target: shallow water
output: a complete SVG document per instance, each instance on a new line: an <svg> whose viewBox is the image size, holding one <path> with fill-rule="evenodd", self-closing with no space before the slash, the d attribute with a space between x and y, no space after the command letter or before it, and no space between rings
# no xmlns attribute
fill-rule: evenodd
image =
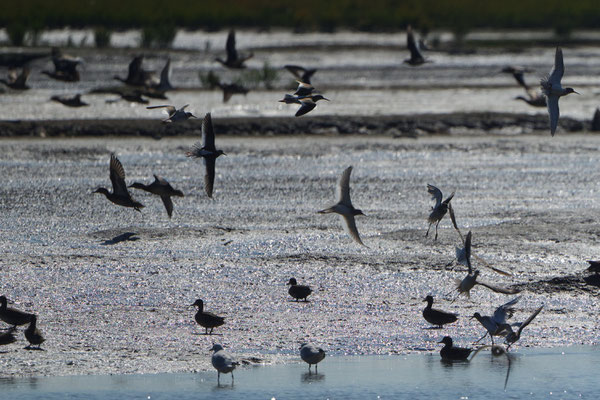
<svg viewBox="0 0 600 400"><path fill-rule="evenodd" d="M470 398L501 399L545 398L570 399L597 396L597 366L600 361L600 351L596 348L579 347L547 349L524 350L505 356L494 357L487 351L479 352L471 362L443 363L438 354L397 356L327 357L319 365L318 373L309 373L304 363L270 366L241 367L234 371L236 381L232 384L231 374L222 375L218 385L215 371L186 374L166 374L54 377L0 379L0 390L6 398L32 399L140 399L155 400L176 398L180 400L197 399L375 399L397 398L464 399Z"/></svg>

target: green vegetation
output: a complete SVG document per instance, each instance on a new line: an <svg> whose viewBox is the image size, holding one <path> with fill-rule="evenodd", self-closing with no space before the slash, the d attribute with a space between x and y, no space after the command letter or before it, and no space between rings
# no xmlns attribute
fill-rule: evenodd
<svg viewBox="0 0 600 400"><path fill-rule="evenodd" d="M20 26L30 31L42 28L103 26L107 29L143 28L152 27L151 31L160 31L164 26L194 29L219 29L229 27L287 27L299 30L319 30L330 31L340 28L367 30L401 30L409 23L425 30L442 28L461 33L476 28L535 28L552 29L561 34L569 33L573 28L598 28L600 24L600 8L598 0L513 0L493 1L471 0L306 0L298 2L286 2L267 0L173 1L169 3L157 0L63 0L59 1L37 0L22 0L18 2L6 2L0 14L0 26L11 28L18 40L19 32L14 28ZM148 32L151 46L168 38L168 29L162 32Z"/></svg>

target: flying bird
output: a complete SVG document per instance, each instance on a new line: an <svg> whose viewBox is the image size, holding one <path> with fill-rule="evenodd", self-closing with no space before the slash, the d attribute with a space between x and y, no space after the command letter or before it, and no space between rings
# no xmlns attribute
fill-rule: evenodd
<svg viewBox="0 0 600 400"><path fill-rule="evenodd" d="M52 59L54 66L54 71L43 70L42 73L54 79L67 82L75 82L80 80L80 74L76 67L84 61L81 58L63 54L59 48L52 48Z"/></svg>
<svg viewBox="0 0 600 400"><path fill-rule="evenodd" d="M166 105L148 106L145 108L150 109L165 108L168 114L168 118L165 119L161 122L168 123L188 120L190 118L198 118L190 112L186 112L184 109L190 105L188 103L179 109L171 105Z"/></svg>
<svg viewBox="0 0 600 400"><path fill-rule="evenodd" d="M186 152L186 156L191 157L202 157L206 168L205 179L205 190L209 198L212 198L215 175L215 169L216 159L221 155L226 155L222 150L215 149L215 135L212 123L211 114L207 113L204 118L202 124L202 143L198 142L191 147L190 151Z"/></svg>
<svg viewBox="0 0 600 400"><path fill-rule="evenodd" d="M305 68L301 66L295 65L285 65L284 68L294 75L298 80L306 84L311 84L311 79L314 74L318 69L311 69Z"/></svg>
<svg viewBox="0 0 600 400"><path fill-rule="evenodd" d="M542 305L537 309L523 322L519 324L519 329L515 332L513 331L511 326L509 324L507 327L508 332L505 337L505 341L508 345L507 350L516 342L520 339L521 333L523 329L531 323L536 316L540 313L544 306Z"/></svg>
<svg viewBox="0 0 600 400"><path fill-rule="evenodd" d="M75 108L80 107L88 106L89 104L82 101L81 98L81 94L77 94L73 96L58 96L56 95L51 97L51 100L62 104L66 106Z"/></svg>
<svg viewBox="0 0 600 400"><path fill-rule="evenodd" d="M404 60L404 63L408 64L412 66L419 66L429 61L425 60L421 53L418 42L415 39L411 26L409 25L407 28L407 47L410 52L410 58Z"/></svg>
<svg viewBox="0 0 600 400"><path fill-rule="evenodd" d="M9 69L7 75L7 79L0 79L0 81L8 87L15 90L26 90L30 87L25 83L30 73L30 69L28 67L24 66L19 74L18 69Z"/></svg>
<svg viewBox="0 0 600 400"><path fill-rule="evenodd" d="M105 195L107 199L115 204L127 207L131 207L140 212L144 205L133 199L127 188L125 181L125 172L121 163L115 155L111 154L109 167L110 171L110 178L113 189L112 193L105 188L101 187L95 190L94 193L100 193Z"/></svg>
<svg viewBox="0 0 600 400"><path fill-rule="evenodd" d="M429 233L432 224L436 224L435 229L436 227L435 239L433 240L437 240L438 236L438 226L443 217L445 216L448 211L449 207L451 207L450 202L455 194L453 191L451 194L446 200L442 201L443 197L442 192L436 187L432 185L427 184L428 193L432 195L432 199L436 199L436 203L431 212L428 218L429 226L425 236L427 237Z"/></svg>
<svg viewBox="0 0 600 400"><path fill-rule="evenodd" d="M561 82L564 72L563 54L561 48L557 47L556 49L554 66L549 75L541 80L541 87L543 92L547 99L547 106L549 114L551 136L554 136L557 128L559 117L559 107L558 103L561 96L565 96L571 93L579 94L571 87L563 88Z"/></svg>
<svg viewBox="0 0 600 400"><path fill-rule="evenodd" d="M136 182L129 186L134 188L143 190L159 196L160 196L170 219L172 217L173 207L173 203L171 199L172 196L185 197L182 191L173 188L167 180L156 175L154 175L155 180L151 184L147 185L142 183Z"/></svg>
<svg viewBox="0 0 600 400"><path fill-rule="evenodd" d="M245 62L253 56L253 54L246 55L242 56L237 52L236 47L235 30L230 30L228 34L226 45L227 58L224 60L218 57L214 60L220 62L223 66L234 69L242 69L246 68Z"/></svg>
<svg viewBox="0 0 600 400"><path fill-rule="evenodd" d="M486 330L485 335L480 338L476 343L484 339L489 334L492 341L492 345L494 345L494 336L505 336L508 332L507 324L506 320L512 317L514 310L512 307L519 301L520 297L518 297L498 307L492 316L481 316L481 314L477 312L471 317L477 319Z"/></svg>
<svg viewBox="0 0 600 400"><path fill-rule="evenodd" d="M318 211L318 213L338 213L343 219L344 227L348 234L358 243L366 247L359 236L355 221L355 216L365 214L360 210L353 207L350 197L350 186L349 188L350 175L352 170L352 166L349 166L343 173L338 185L338 203L324 210Z"/></svg>

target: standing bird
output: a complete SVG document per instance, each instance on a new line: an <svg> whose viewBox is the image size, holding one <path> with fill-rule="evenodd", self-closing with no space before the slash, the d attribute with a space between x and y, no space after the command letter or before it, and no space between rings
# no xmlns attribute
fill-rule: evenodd
<svg viewBox="0 0 600 400"><path fill-rule="evenodd" d="M438 343L442 343L445 345L440 351L441 358L445 361L463 361L467 359L472 351L472 348L465 348L457 347L453 346L453 342L452 337L446 336Z"/></svg>
<svg viewBox="0 0 600 400"><path fill-rule="evenodd" d="M191 157L202 157L206 168L205 179L205 190L209 198L212 198L215 175L215 169L216 159L221 155L226 155L222 150L217 150L215 146L215 135L212 123L211 114L207 113L204 118L202 124L202 143L198 142L191 147L190 151L186 152L186 156Z"/></svg>
<svg viewBox="0 0 600 400"><path fill-rule="evenodd" d="M436 224L435 229L436 227L435 239L433 240L437 240L438 236L438 226L441 221L448 211L449 207L451 207L450 202L455 194L453 191L451 194L446 200L442 201L443 196L441 191L436 187L432 185L427 184L428 193L432 195L432 199L436 199L436 203L431 212L428 218L429 226L425 236L427 237L429 233L432 224Z"/></svg>
<svg viewBox="0 0 600 400"><path fill-rule="evenodd" d="M235 361L224 349L221 344L214 344L210 351L214 351L214 352L211 358L211 362L213 366L218 372L218 384L220 384L220 373L231 373L232 379L232 385L234 381L233 371L240 363Z"/></svg>
<svg viewBox="0 0 600 400"><path fill-rule="evenodd" d="M343 173L338 185L338 203L324 210L318 211L318 213L337 213L343 218L344 228L351 237L358 243L366 247L359 236L355 221L355 216L364 214L361 210L354 208L351 202L349 183L352 166L349 166Z"/></svg>
<svg viewBox="0 0 600 400"><path fill-rule="evenodd" d="M173 207L173 203L170 196L184 197L184 193L179 190L174 189L167 180L156 175L154 175L155 180L149 185L146 185L142 183L136 182L129 186L138 189L144 190L153 194L160 196L163 203L170 219L172 217Z"/></svg>
<svg viewBox="0 0 600 400"><path fill-rule="evenodd" d="M558 102L560 97L573 93L579 94L574 89L569 87L565 88L561 87L561 82L564 72L563 54L561 48L557 46L556 50L554 66L549 75L541 80L541 85L542 91L547 98L547 104L549 115L551 136L554 136L557 128L559 116L559 107Z"/></svg>
<svg viewBox="0 0 600 400"><path fill-rule="evenodd" d="M95 190L94 193L101 193L105 195L107 199L116 204L126 207L131 207L140 212L144 205L133 199L127 188L125 181L125 171L120 161L116 158L114 154L111 154L110 163L110 179L112 183L113 190L111 194L106 188L101 187Z"/></svg>
<svg viewBox="0 0 600 400"><path fill-rule="evenodd" d="M453 323L457 321L457 314L451 313L436 309L432 309L433 300L433 296L429 295L422 301L428 302L425 308L422 313L425 320L435 326L441 329L444 324L448 324Z"/></svg>
<svg viewBox="0 0 600 400"><path fill-rule="evenodd" d="M33 314L23 312L7 306L8 301L5 296L0 296L0 320L1 320L14 327L22 325L29 323Z"/></svg>
<svg viewBox="0 0 600 400"><path fill-rule="evenodd" d="M322 348L318 348L310 344L302 343L300 349L300 355L303 361L309 364L309 373L311 370L311 365L315 364L315 373L318 373L318 368L317 364L325 358L326 354Z"/></svg>
<svg viewBox="0 0 600 400"><path fill-rule="evenodd" d="M41 345L45 340L39 329L36 328L37 317L33 314L30 319L30 323L24 332L24 334L30 345L25 348L30 350L32 345L37 345L36 350L41 350Z"/></svg>
<svg viewBox="0 0 600 400"><path fill-rule="evenodd" d="M291 297L293 297L297 301L303 298L306 303L308 301L307 298L312 292L311 288L306 285L298 285L295 278L290 278L289 282L286 284L291 286L288 291Z"/></svg>
<svg viewBox="0 0 600 400"><path fill-rule="evenodd" d="M10 88L16 90L26 90L30 87L25 83L30 73L30 69L24 66L19 74L17 69L10 69L7 74L7 79L0 79L0 83L1 82Z"/></svg>
<svg viewBox="0 0 600 400"><path fill-rule="evenodd" d="M318 69L309 69L296 65L285 65L284 68L294 75L298 80L306 84L311 84L311 80L312 76Z"/></svg>
<svg viewBox="0 0 600 400"><path fill-rule="evenodd" d="M197 299L192 306L197 306L198 310L195 316L195 321L201 326L205 328L205 334L207 335L212 334L214 328L220 326L224 324L224 318L216 315L210 312L205 312L203 309L203 300ZM210 327L210 333L208 330Z"/></svg>
<svg viewBox="0 0 600 400"><path fill-rule="evenodd" d="M507 319L511 318L514 312L512 306L519 301L520 297L518 297L500 306L494 312L493 316L481 316L479 312L474 313L473 318L477 319L480 323L486 329L486 333L477 342L481 341L483 339L489 334L492 341L492 345L494 345L494 336L505 336L510 328L506 321Z"/></svg>
<svg viewBox="0 0 600 400"><path fill-rule="evenodd" d="M227 58L224 60L218 57L214 60L220 62L223 66L234 69L242 69L246 68L245 61L253 57L253 53L243 56L239 55L236 49L235 30L230 30L228 34L226 45Z"/></svg>
<svg viewBox="0 0 600 400"><path fill-rule="evenodd" d="M540 313L544 306L542 305L531 314L528 319L521 323L517 332L514 332L509 324L507 327L508 333L505 338L505 343L508 343L508 347L507 350L517 341L520 339L520 336L523 329L532 322L533 319Z"/></svg>
<svg viewBox="0 0 600 400"><path fill-rule="evenodd" d="M171 105L148 106L145 108L150 109L165 108L168 113L168 117L161 122L168 123L188 120L190 118L198 118L190 112L185 112L185 108L189 106L189 104L187 104L180 108L181 109L177 109Z"/></svg>
<svg viewBox="0 0 600 400"><path fill-rule="evenodd" d="M407 47L410 52L410 58L404 60L404 63L408 64L412 66L418 66L423 64L427 62L421 54L418 42L415 39L411 26L409 25L407 28Z"/></svg>

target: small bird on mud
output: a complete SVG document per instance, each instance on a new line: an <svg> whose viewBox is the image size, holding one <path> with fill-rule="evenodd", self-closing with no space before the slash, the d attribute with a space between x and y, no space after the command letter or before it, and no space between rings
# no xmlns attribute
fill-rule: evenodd
<svg viewBox="0 0 600 400"><path fill-rule="evenodd" d="M433 296L429 295L422 301L428 302L426 307L422 313L425 320L438 328L443 328L443 325L453 323L457 321L457 314L451 313L436 309L432 308L433 300Z"/></svg>
<svg viewBox="0 0 600 400"><path fill-rule="evenodd" d="M110 178L113 189L112 193L105 188L101 187L95 190L94 193L100 193L105 195L107 199L116 204L121 206L134 208L135 210L140 212L144 205L138 202L132 197L127 188L125 181L125 172L121 163L115 155L111 153L110 164Z"/></svg>
<svg viewBox="0 0 600 400"><path fill-rule="evenodd" d="M355 216L365 214L360 210L353 207L350 197L350 189L349 187L350 175L352 171L352 166L349 166L343 173L338 185L338 203L324 210L318 211L318 213L338 213L343 219L344 228L351 237L359 244L367 247L362 241L358 232L355 221Z"/></svg>
<svg viewBox="0 0 600 400"><path fill-rule="evenodd" d="M198 310L195 316L195 321L201 326L205 328L205 335L212 335L213 329L224 324L225 323L224 318L216 315L210 312L204 311L203 300L197 299L192 306L197 306ZM210 329L210 332L207 330Z"/></svg>
<svg viewBox="0 0 600 400"><path fill-rule="evenodd" d="M519 329L515 332L513 331L511 326L507 324L506 330L507 328L508 332L505 337L505 341L508 345L507 350L516 342L520 339L521 333L523 329L531 323L536 316L540 313L544 306L544 304L537 309L523 322L519 324Z"/></svg>
<svg viewBox="0 0 600 400"><path fill-rule="evenodd" d="M309 373L311 370L311 365L315 365L315 373L318 373L318 363L322 361L325 358L326 354L322 348L316 347L310 344L302 343L300 349L300 355L303 361L309 364Z"/></svg>
<svg viewBox="0 0 600 400"><path fill-rule="evenodd" d="M492 341L492 345L494 345L494 336L504 336L508 333L506 320L512 317L514 310L512 307L519 301L520 297L518 297L498 307L492 316L481 316L481 314L477 312L471 317L477 319L486 330L485 335L480 338L476 343L484 339L489 334Z"/></svg>
<svg viewBox="0 0 600 400"><path fill-rule="evenodd" d="M155 180L149 185L146 185L142 183L136 182L129 186L134 188L143 190L159 196L160 196L170 219L172 217L173 207L173 203L170 196L185 197L182 191L173 188L167 180L156 175L154 175Z"/></svg>
<svg viewBox="0 0 600 400"><path fill-rule="evenodd" d="M15 327L29 323L33 314L28 313L21 311L15 309L7 306L8 300L3 294L0 298L0 319L6 323Z"/></svg>
<svg viewBox="0 0 600 400"><path fill-rule="evenodd" d="M553 137L557 128L559 117L559 98L572 93L578 94L574 89L569 87L565 88L562 87L561 82L564 72L563 54L561 48L557 47L556 49L554 66L549 75L541 80L541 85L542 91L546 97L550 123L550 132Z"/></svg>
<svg viewBox="0 0 600 400"><path fill-rule="evenodd" d="M445 336L439 343L443 343L445 346L440 350L440 354L443 361L462 361L467 360L469 356L473 350L470 348L465 348L457 347L453 346L453 339L449 336Z"/></svg>
<svg viewBox="0 0 600 400"><path fill-rule="evenodd" d="M253 54L243 55L238 54L236 47L235 30L230 30L228 34L226 45L226 50L227 56L225 60L218 57L214 59L223 65L223 66L234 69L242 69L246 68L245 62L253 56Z"/></svg>
<svg viewBox="0 0 600 400"><path fill-rule="evenodd" d="M46 341L42 334L36 325L37 321L37 317L33 314L30 319L30 323L24 332L25 337L30 344L24 349L30 349L41 350L41 344ZM37 348L31 348L32 344L33 346L37 345Z"/></svg>
<svg viewBox="0 0 600 400"><path fill-rule="evenodd" d="M220 384L220 373L231 373L232 379L232 385L234 381L233 371L239 364L239 362L235 361L232 356L225 351L222 345L218 344L214 344L210 351L214 352L211 358L211 362L213 366L218 372L218 384Z"/></svg>
<svg viewBox="0 0 600 400"><path fill-rule="evenodd" d="M432 224L436 223L435 227L436 231L434 240L437 240L438 236L438 226L440 222L446 214L451 207L450 203L455 193L453 191L451 194L446 200L442 201L443 197L442 192L436 187L432 185L427 184L428 193L432 195L432 199L436 199L436 203L431 212L428 218L429 226L425 236L427 237L429 233Z"/></svg>
<svg viewBox="0 0 600 400"><path fill-rule="evenodd" d="M161 122L165 123L169 123L188 120L190 118L198 118L190 112L186 112L185 108L189 106L189 104L187 104L180 108L181 109L177 109L171 105L148 106L145 108L150 109L165 108L168 114L168 118L165 119Z"/></svg>
<svg viewBox="0 0 600 400"><path fill-rule="evenodd" d="M306 303L308 301L307 298L312 292L311 288L306 285L298 285L296 278L291 278L287 284L290 285L288 292L292 298L293 297L297 301L303 298Z"/></svg>
<svg viewBox="0 0 600 400"><path fill-rule="evenodd" d="M186 156L191 157L203 158L206 170L205 177L205 190L209 198L212 198L215 175L215 169L216 159L221 155L226 155L222 150L215 149L215 134L210 113L207 113L204 118L202 124L202 143L198 142L191 147L190 151L186 152Z"/></svg>

